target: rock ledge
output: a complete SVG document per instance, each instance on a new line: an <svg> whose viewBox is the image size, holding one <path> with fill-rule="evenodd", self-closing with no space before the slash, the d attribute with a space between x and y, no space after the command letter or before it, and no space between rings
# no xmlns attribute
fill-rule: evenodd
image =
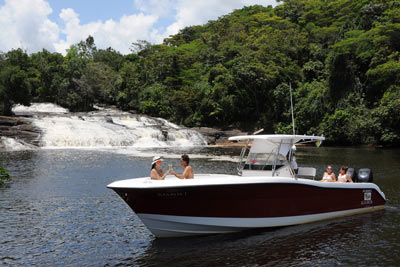
<svg viewBox="0 0 400 267"><path fill-rule="evenodd" d="M39 146L39 139L41 132L37 127L33 126L32 122L28 118L20 117L4 116L0 116L0 136L5 137L12 138L22 143L35 146Z"/></svg>

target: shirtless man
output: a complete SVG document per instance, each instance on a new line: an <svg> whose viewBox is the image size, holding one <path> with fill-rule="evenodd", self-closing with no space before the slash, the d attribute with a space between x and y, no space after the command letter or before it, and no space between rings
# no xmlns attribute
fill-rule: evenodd
<svg viewBox="0 0 400 267"><path fill-rule="evenodd" d="M193 170L191 166L189 166L189 160L190 162L189 156L185 154L186 155L182 155L180 161L181 165L184 167L184 171L183 174L178 174L174 171L171 172L171 174L176 176L177 178L184 179L192 179L194 178L194 174Z"/></svg>

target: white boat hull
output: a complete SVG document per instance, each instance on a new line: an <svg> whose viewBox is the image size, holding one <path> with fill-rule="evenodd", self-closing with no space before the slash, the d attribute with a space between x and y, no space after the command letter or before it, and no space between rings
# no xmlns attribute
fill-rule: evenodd
<svg viewBox="0 0 400 267"><path fill-rule="evenodd" d="M259 228L268 228L281 227L308 223L341 217L370 212L384 209L384 205L341 211L299 216L294 216L271 218L226 218L204 217L178 216L155 214L137 214L142 221L151 232L156 236L160 238L165 238L198 235L213 234L228 233Z"/></svg>

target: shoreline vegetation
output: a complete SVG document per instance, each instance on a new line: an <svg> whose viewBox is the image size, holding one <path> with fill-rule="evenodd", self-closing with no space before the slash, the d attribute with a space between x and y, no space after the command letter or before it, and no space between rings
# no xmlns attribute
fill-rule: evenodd
<svg viewBox="0 0 400 267"><path fill-rule="evenodd" d="M4 185L6 182L11 180L11 177L7 170L3 167L1 160L0 163L0 186Z"/></svg>
<svg viewBox="0 0 400 267"><path fill-rule="evenodd" d="M192 128L229 129L239 129L243 132L252 132L256 129L265 128L263 134L273 133L290 134L292 130L291 121L289 87L293 89L294 108L296 132L303 134L325 135L325 145L347 145L400 146L400 5L398 1L358 0L284 0L279 6L248 6L202 25L186 27L177 34L165 39L162 44L153 45L141 39L132 43L130 54L123 55L111 48L98 49L92 36L71 46L65 56L45 50L28 55L23 49L16 49L0 53L0 115L12 115L11 108L14 104L28 105L33 102L52 102L75 112L91 111L96 103L115 106L119 109L166 119L177 124Z"/></svg>

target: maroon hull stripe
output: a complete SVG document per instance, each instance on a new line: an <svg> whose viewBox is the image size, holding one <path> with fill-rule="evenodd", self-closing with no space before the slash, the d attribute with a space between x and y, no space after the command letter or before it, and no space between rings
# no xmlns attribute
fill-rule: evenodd
<svg viewBox="0 0 400 267"><path fill-rule="evenodd" d="M113 188L128 204L136 213L157 214L182 216L252 218L263 218L306 215L385 205L385 201L375 189L358 189L326 188L301 184L269 183L261 184L252 184L219 185L172 188L143 189Z"/></svg>

